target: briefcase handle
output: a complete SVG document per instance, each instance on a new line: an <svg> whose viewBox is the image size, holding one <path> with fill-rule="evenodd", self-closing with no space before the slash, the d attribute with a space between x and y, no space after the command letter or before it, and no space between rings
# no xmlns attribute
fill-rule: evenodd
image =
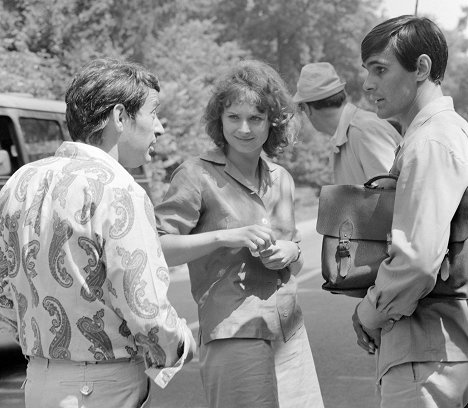
<svg viewBox="0 0 468 408"><path fill-rule="evenodd" d="M388 173L389 174L383 174L377 175L373 177L366 182L364 183L364 187L371 189L375 189L379 187L375 185L372 185L374 182L378 180L387 178L388 179L392 179L396 181L398 180L398 177L392 174Z"/></svg>

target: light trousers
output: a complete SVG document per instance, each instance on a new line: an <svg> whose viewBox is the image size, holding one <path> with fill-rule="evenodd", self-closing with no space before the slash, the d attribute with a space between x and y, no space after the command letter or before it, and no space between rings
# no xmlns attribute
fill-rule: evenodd
<svg viewBox="0 0 468 408"><path fill-rule="evenodd" d="M306 330L303 326L288 342L280 341L269 341L261 339L236 338L216 340L200 346L200 368L202 380L209 408L324 408L323 401Z"/></svg>
<svg viewBox="0 0 468 408"><path fill-rule="evenodd" d="M445 408L466 407L468 403L468 362L409 362L392 367L381 379L381 408Z"/></svg>
<svg viewBox="0 0 468 408"><path fill-rule="evenodd" d="M95 364L89 363L58 360L51 360L35 357L31 357L27 367L25 391L25 408L149 408L149 380L144 372L145 366L142 358L127 361Z"/></svg>

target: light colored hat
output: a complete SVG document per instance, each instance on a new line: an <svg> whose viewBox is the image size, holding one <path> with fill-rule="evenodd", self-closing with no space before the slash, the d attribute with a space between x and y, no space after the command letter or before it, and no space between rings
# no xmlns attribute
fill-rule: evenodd
<svg viewBox="0 0 468 408"><path fill-rule="evenodd" d="M311 63L304 66L301 71L299 79L297 83L297 91L293 98L294 102L298 103L305 102L311 102L324 99L337 93L344 89L346 82L341 80L338 76L334 68L330 63L324 62L319 62L317 63Z"/></svg>

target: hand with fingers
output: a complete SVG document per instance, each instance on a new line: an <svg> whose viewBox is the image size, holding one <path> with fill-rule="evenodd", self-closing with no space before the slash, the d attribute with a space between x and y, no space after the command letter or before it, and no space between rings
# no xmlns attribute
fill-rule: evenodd
<svg viewBox="0 0 468 408"><path fill-rule="evenodd" d="M226 230L222 232L222 240L224 245L231 248L235 248L248 247L252 253L261 251L275 244L274 234L269 226L253 224L248 226Z"/></svg>
<svg viewBox="0 0 468 408"><path fill-rule="evenodd" d="M380 340L381 330L379 329L372 330L364 327L361 323L357 314L357 307L352 317L353 327L357 336L357 343L359 346L370 354L374 354L380 345Z"/></svg>
<svg viewBox="0 0 468 408"><path fill-rule="evenodd" d="M260 258L263 264L268 268L273 270L277 270L285 268L299 257L298 246L295 242L291 241L283 240L278 240L275 244L261 251L260 252Z"/></svg>

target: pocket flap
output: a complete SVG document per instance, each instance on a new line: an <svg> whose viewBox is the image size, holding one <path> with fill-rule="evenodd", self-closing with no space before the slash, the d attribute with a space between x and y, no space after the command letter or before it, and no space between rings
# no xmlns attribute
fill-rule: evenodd
<svg viewBox="0 0 468 408"><path fill-rule="evenodd" d="M317 232L324 235L339 237L339 229L343 222L348 219L354 224L354 229L352 239L358 239L387 241L387 233L391 231L394 204L395 190L370 189L360 185L329 185L322 187L319 199L319 203L317 223Z"/></svg>

